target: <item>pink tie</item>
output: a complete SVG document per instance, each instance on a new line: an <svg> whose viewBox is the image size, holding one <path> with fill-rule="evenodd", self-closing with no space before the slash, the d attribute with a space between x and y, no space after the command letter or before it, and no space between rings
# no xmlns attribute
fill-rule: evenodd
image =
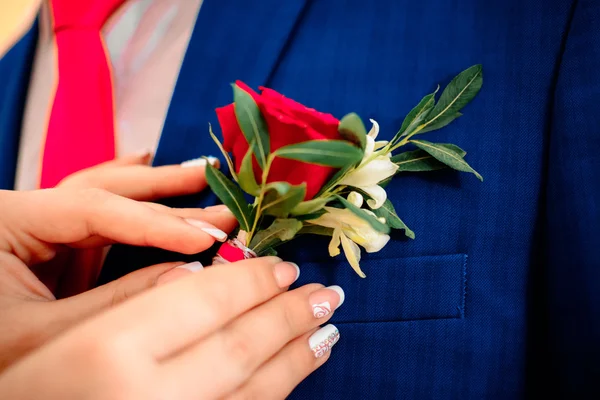
<svg viewBox="0 0 600 400"><path fill-rule="evenodd" d="M125 0L50 0L58 53L58 82L44 147L40 188L53 188L65 177L82 169L113 159L115 155L114 115L111 70L100 29ZM65 297L80 293L94 286L101 268L102 252L95 249L76 252L69 260L57 260L54 266L35 270L39 278L59 297Z"/></svg>
<svg viewBox="0 0 600 400"><path fill-rule="evenodd" d="M111 71L101 34L101 28L109 17L126 0L51 0L54 28L58 52L58 83L52 109L44 149L40 187L45 188L54 187L65 177L82 169L113 159L115 154L114 116Z"/></svg>

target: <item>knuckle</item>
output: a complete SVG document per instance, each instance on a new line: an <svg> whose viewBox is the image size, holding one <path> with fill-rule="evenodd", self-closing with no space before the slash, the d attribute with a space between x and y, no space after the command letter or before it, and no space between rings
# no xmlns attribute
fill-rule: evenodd
<svg viewBox="0 0 600 400"><path fill-rule="evenodd" d="M229 359L232 364L237 367L237 373L241 376L246 377L250 375L252 370L257 366L257 357L254 344L255 339L249 334L240 330L230 330L223 333L223 347L226 359Z"/></svg>
<svg viewBox="0 0 600 400"><path fill-rule="evenodd" d="M86 201L90 204L94 204L101 203L105 202L110 196L109 192L103 189L99 188L92 187L88 188L81 189L79 195L81 199Z"/></svg>

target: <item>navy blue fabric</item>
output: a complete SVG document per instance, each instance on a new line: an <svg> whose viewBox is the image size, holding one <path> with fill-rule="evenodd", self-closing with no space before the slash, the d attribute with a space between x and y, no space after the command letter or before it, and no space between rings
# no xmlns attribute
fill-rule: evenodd
<svg viewBox="0 0 600 400"><path fill-rule="evenodd" d="M231 102L230 82L239 78L254 86L265 84L309 106L341 116L351 111L380 122L383 138L391 137L408 111L426 94L468 66L479 63L484 65L484 86L478 98L463 111L465 115L443 130L426 134L426 141L457 143L468 152L467 161L486 178L482 184L474 176L450 171L402 175L387 188L400 217L417 233L414 242L395 232L389 245L378 254L363 256L364 281L357 277L343 261L328 258L326 238L303 238L281 249L280 255L301 265L300 285L311 281L341 285L346 290L347 302L333 318L342 335L329 362L296 388L291 399L512 399L547 392L566 398L591 397L599 374L595 360L600 351L599 250L600 140L597 100L600 96L600 30L600 3L592 0L423 0L358 0L230 1L205 0L182 68L155 161L158 166L218 152L207 134L207 122L216 122L213 108ZM114 246L101 278L104 283L141 267L167 260L210 259L210 253L193 258L158 251ZM215 203L214 195L168 199L169 206L202 206Z"/></svg>
<svg viewBox="0 0 600 400"><path fill-rule="evenodd" d="M0 189L12 189L14 185L19 144L19 140L24 108L37 40L37 21L32 28L17 45L12 48L0 61Z"/></svg>
<svg viewBox="0 0 600 400"><path fill-rule="evenodd" d="M600 29L600 2L592 0L580 0L571 24L559 73L554 104L548 163L547 212L548 234L546 244L548 255L548 276L550 300L548 311L550 338L554 368L553 375L560 377L564 393L573 398L600 398L600 388L589 384L598 381L600 374L600 281L600 118Z"/></svg>

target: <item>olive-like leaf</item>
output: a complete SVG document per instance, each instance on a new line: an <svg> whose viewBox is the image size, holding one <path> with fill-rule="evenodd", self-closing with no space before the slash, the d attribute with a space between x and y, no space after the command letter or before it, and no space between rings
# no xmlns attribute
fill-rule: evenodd
<svg viewBox="0 0 600 400"><path fill-rule="evenodd" d="M397 173L402 172L414 172L433 171L446 168L447 166L433 157L428 153L418 148L417 150L401 153L392 157L391 161L398 165Z"/></svg>
<svg viewBox="0 0 600 400"><path fill-rule="evenodd" d="M294 186L286 182L275 182L267 185L265 189L265 193L261 209L264 214L279 217L285 217L289 215L292 210L302 202L306 194L306 184L304 183L300 185Z"/></svg>
<svg viewBox="0 0 600 400"><path fill-rule="evenodd" d="M433 171L446 168L448 166L441 162L425 151L418 148L417 150L401 153L392 157L391 161L398 165L397 173L402 172L416 172ZM462 157L466 156L466 152L457 146L450 144L438 144L438 146L444 147L457 153Z"/></svg>
<svg viewBox="0 0 600 400"><path fill-rule="evenodd" d="M311 200L302 202L297 205L291 212L291 214L297 216L301 215L310 214L322 209L332 198L316 198Z"/></svg>
<svg viewBox="0 0 600 400"><path fill-rule="evenodd" d="M401 137L408 135L425 120L435 105L435 96L439 89L439 85L436 91L426 96L420 101L418 105L411 110L404 120L400 130L391 141L392 145L396 144Z"/></svg>
<svg viewBox="0 0 600 400"><path fill-rule="evenodd" d="M420 134L425 133L443 128L464 114L457 112L453 115L449 114L443 116L433 123L428 125L416 133Z"/></svg>
<svg viewBox="0 0 600 400"><path fill-rule="evenodd" d="M241 164L240 169L238 176L238 182L241 188L247 193L252 195L256 197L260 192L260 187L256 181L253 168L253 152L251 146L247 152L243 159Z"/></svg>
<svg viewBox="0 0 600 400"><path fill-rule="evenodd" d="M270 153L270 147L269 136L267 126L258 106L250 94L235 84L232 84L234 95L235 114L239 125L248 143L252 149L256 157L258 163L261 168L264 168L267 162L267 158Z"/></svg>
<svg viewBox="0 0 600 400"><path fill-rule="evenodd" d="M479 180L483 181L483 177L470 166L463 158L466 153L461 149L454 145L442 144L437 144L421 140L413 140L409 141L441 162L452 168L460 171L473 173Z"/></svg>
<svg viewBox="0 0 600 400"><path fill-rule="evenodd" d="M321 226L308 223L305 223L305 224L302 228L298 233L299 235L302 234L311 234L323 236L332 236L333 234L333 229L331 228Z"/></svg>
<svg viewBox="0 0 600 400"><path fill-rule="evenodd" d="M244 197L243 193L239 187L232 182L221 172L209 163L207 163L205 172L207 182L211 189L217 196L231 211L238 221L242 230L249 231L251 226L251 210Z"/></svg>
<svg viewBox="0 0 600 400"><path fill-rule="evenodd" d="M363 122L361 118L355 113L350 113L343 117L340 121L339 125L338 130L340 134L344 139L353 143L359 147L364 150L366 146L366 141L367 132Z"/></svg>
<svg viewBox="0 0 600 400"><path fill-rule="evenodd" d="M482 65L475 65L462 72L453 79L444 90L438 102L428 116L426 122L420 125L421 130L427 128L432 125L439 123L439 120L449 115L454 116L477 95L482 86L483 80Z"/></svg>
<svg viewBox="0 0 600 400"><path fill-rule="evenodd" d="M397 229L401 229L405 231L405 235L412 239L416 238L414 232L408 228L404 222L398 217L393 205L389 199L386 199L385 203L379 208L372 211L379 217L383 217L386 221L386 223L390 228Z"/></svg>
<svg viewBox="0 0 600 400"><path fill-rule="evenodd" d="M336 168L344 167L358 163L362 158L363 154L362 150L346 140L312 140L282 147L275 151L273 155L277 157L302 161L307 163L314 164Z"/></svg>
<svg viewBox="0 0 600 400"><path fill-rule="evenodd" d="M263 255L267 250L283 242L291 240L299 232L303 225L301 221L294 219L275 219L269 227L256 233L250 244L250 248L259 255Z"/></svg>

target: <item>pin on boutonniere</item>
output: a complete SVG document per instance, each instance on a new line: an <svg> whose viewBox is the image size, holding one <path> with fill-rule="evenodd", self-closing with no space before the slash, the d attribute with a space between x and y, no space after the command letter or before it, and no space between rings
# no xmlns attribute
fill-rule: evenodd
<svg viewBox="0 0 600 400"><path fill-rule="evenodd" d="M384 188L394 176L402 172L431 171L449 167L482 178L464 159L466 152L454 144L434 143L420 139L416 136L442 128L461 116L460 110L476 96L482 85L482 66L477 64L454 77L436 102L437 91L426 96L409 112L398 131L391 140L378 140L380 125L373 119L368 133L359 115L351 113L339 120L331 115L308 108L268 88L262 88L259 94L241 82L233 83L234 103L216 110L224 139L222 145L210 128L210 134L221 150L232 175L231 179L207 162L207 182L216 195L234 214L240 226L235 236L222 245L213 261L217 263L232 262L253 257L276 254L275 248L301 234L316 234L330 237L329 254L333 257L339 255L341 246L349 263L359 276L366 277L360 267L361 247L370 253L380 251L388 242L390 229L402 229L407 237L414 239L415 235L398 216ZM396 153L407 145L415 146L412 150Z"/></svg>

